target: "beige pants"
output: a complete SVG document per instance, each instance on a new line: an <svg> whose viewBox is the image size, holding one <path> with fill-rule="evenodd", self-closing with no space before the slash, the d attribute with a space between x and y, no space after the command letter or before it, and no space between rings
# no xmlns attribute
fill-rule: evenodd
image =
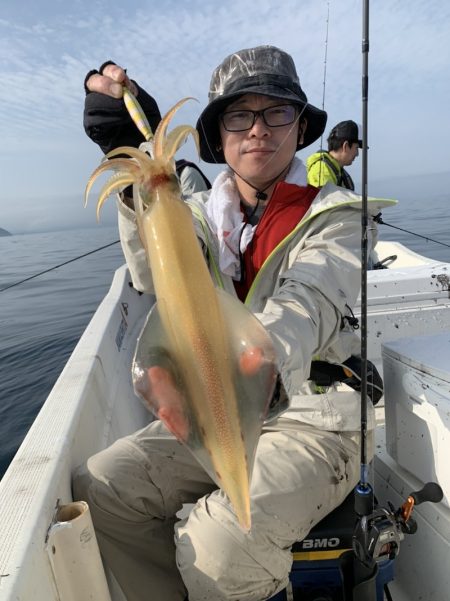
<svg viewBox="0 0 450 601"><path fill-rule="evenodd" d="M359 473L359 432L336 433L318 430L295 421L281 418L264 429L258 444L251 486L252 528L248 535L241 530L225 495L219 490L185 447L176 441L159 421L120 441L89 459L87 466L78 470L74 478L74 497L89 502L102 553L129 601L183 601L188 591L190 601L261 601L269 598L287 585L292 559L290 550L293 543L304 538L314 524L339 505L357 482ZM196 503L187 520L179 521L175 516L184 503Z"/></svg>

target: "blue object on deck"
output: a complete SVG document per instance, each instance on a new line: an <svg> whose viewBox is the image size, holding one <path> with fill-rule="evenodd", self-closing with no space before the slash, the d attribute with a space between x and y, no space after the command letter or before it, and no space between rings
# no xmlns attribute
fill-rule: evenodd
<svg viewBox="0 0 450 601"><path fill-rule="evenodd" d="M356 520L354 506L354 495L352 491L344 502L314 527L303 541L296 542L292 547L293 561L290 576L294 599L298 599L302 601L343 601L343 589L340 566L340 556L352 549L352 540ZM376 601L383 601L384 597L383 586L394 579L394 560L388 559L378 564L378 573L376 579ZM286 589L271 598L270 601L287 601Z"/></svg>
<svg viewBox="0 0 450 601"><path fill-rule="evenodd" d="M294 561L290 576L290 580L292 584L294 599L298 599L304 601L313 601L318 598L321 601L342 601L342 584L339 566L339 559L331 560L303 561ZM384 597L384 585L392 581L394 577L394 560L386 560L378 565L378 573L376 581L377 597L377 601L383 601ZM271 601L287 601L286 589L278 593L269 600Z"/></svg>
<svg viewBox="0 0 450 601"><path fill-rule="evenodd" d="M340 573L339 558L332 560L302 561L294 561L290 575L290 580L292 585L294 601L343 601L342 581ZM378 572L376 580L376 601L384 601L384 586L394 579L394 560L389 559L378 564ZM287 593L285 588L267 601L288 601ZM184 600L188 601L188 597Z"/></svg>

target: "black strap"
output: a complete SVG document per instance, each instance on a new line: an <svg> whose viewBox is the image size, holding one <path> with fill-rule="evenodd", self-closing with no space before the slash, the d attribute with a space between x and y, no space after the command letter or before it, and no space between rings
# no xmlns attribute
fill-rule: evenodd
<svg viewBox="0 0 450 601"><path fill-rule="evenodd" d="M340 180L341 182L341 176L339 171L333 163L330 158L327 152L325 151L320 151L320 153L319 157L315 159L315 160L312 164L311 162L310 168L318 162L320 161L325 163L331 170L335 176L337 185L341 185Z"/></svg>
<svg viewBox="0 0 450 601"><path fill-rule="evenodd" d="M343 168L341 168L341 185L347 189L354 191L355 189L354 183L349 173Z"/></svg>
<svg viewBox="0 0 450 601"><path fill-rule="evenodd" d="M319 160L323 162L331 169L334 174L336 178L336 184L341 187L342 181L342 175L341 170L338 170L332 161L328 153L322 153L322 154L319 159Z"/></svg>

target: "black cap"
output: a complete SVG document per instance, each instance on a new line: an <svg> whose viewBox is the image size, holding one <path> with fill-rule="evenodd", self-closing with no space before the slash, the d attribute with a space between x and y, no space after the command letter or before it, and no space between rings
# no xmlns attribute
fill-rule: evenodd
<svg viewBox="0 0 450 601"><path fill-rule="evenodd" d="M339 123L333 127L329 134L328 141L333 140L346 141L351 144L358 143L359 148L363 148L363 142L361 138L361 131L360 127L357 123L352 120L346 120Z"/></svg>
<svg viewBox="0 0 450 601"><path fill-rule="evenodd" d="M230 55L214 70L210 84L209 103L200 116L197 123L197 129L200 139L200 156L207 163L225 163L225 158L220 143L219 116L234 99L247 93L260 94L282 99L299 105L303 110L302 115L308 120L303 142L297 146L297 150L308 146L320 137L324 131L327 119L327 113L309 104L301 86L292 57L282 50L273 46L259 46L254 48L244 49Z"/></svg>

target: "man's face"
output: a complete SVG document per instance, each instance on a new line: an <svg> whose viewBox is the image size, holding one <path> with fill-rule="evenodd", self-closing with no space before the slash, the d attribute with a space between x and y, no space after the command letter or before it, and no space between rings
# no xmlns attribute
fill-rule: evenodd
<svg viewBox="0 0 450 601"><path fill-rule="evenodd" d="M359 147L358 142L353 142L355 143L350 144L347 142L345 142L344 152L344 161L343 166L348 166L352 164L355 159L359 154Z"/></svg>
<svg viewBox="0 0 450 601"><path fill-rule="evenodd" d="M267 126L261 115L258 115L252 127L248 130L231 132L226 130L221 119L220 130L223 150L227 164L239 175L261 189L272 180L289 165L296 151L299 131L298 118L298 110L295 119L291 124L274 127ZM276 107L289 104L286 100L255 94L245 94L226 107L225 112L246 110L261 111L270 107Z"/></svg>

